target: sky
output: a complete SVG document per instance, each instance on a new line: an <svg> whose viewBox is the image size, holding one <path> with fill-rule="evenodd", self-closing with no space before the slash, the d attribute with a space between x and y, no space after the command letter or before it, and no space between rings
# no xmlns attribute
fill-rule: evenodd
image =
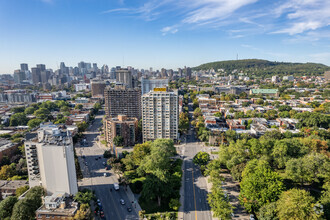
<svg viewBox="0 0 330 220"><path fill-rule="evenodd" d="M136 68L176 68L186 66L192 67L205 63L214 61L257 58L275 61L302 62L314 62L330 65L330 0L166 0L0 0L0 74L10 73L19 68L20 63L28 63L30 68L40 63L46 64L47 68L57 69L62 61L68 66L75 66L81 61L98 63L99 67L106 63L109 67L116 66L132 66Z"/></svg>

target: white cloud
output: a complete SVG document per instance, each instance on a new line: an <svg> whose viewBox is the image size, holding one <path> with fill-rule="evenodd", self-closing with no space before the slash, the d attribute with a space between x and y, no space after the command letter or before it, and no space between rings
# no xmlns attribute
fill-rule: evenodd
<svg viewBox="0 0 330 220"><path fill-rule="evenodd" d="M275 9L273 12L277 18L282 16L289 20L289 25L287 25L272 33L285 33L291 35L300 34L311 30L315 30L320 28L325 27L330 25L330 0L289 0Z"/></svg>
<svg viewBox="0 0 330 220"><path fill-rule="evenodd" d="M142 4L136 8L121 8L108 10L102 13L109 13L120 12L135 15L147 21L152 21L156 19L170 15L176 22L171 24L167 24L161 31L163 34L175 32L178 28L182 29L187 28L192 29L202 27L212 29L218 29L223 28L223 30L230 26L237 28L235 25L241 25L240 28L249 29L243 34L238 35L235 37L241 37L253 34L269 33L295 35L304 34L326 27L330 25L330 0L281 0L265 2L258 0L144 0ZM166 32L166 26L170 27L175 26L175 28ZM256 7L251 7L254 3Z"/></svg>
<svg viewBox="0 0 330 220"><path fill-rule="evenodd" d="M169 26L162 28L161 31L163 34L164 35L165 35L169 33L174 34L178 32L178 28L177 30L176 26Z"/></svg>
<svg viewBox="0 0 330 220"><path fill-rule="evenodd" d="M218 22L226 18L236 11L237 10L244 6L257 2L259 0L206 0L202 1L198 0L193 0L193 2L195 2L194 6L199 6L195 9L193 9L183 21L183 23L194 23L209 22L207 23L214 22Z"/></svg>

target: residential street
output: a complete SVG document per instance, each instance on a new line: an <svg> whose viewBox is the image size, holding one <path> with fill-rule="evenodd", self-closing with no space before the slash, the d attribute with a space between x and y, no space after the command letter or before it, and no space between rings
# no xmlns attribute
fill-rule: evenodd
<svg viewBox="0 0 330 220"><path fill-rule="evenodd" d="M103 158L103 154L105 149L103 146L99 146L96 139L100 133L98 129L102 126L101 122L103 115L97 115L94 122L87 130L84 134L85 135L88 146L81 147L79 143L77 144L76 151L84 177L79 183L79 187L85 187L90 188L95 191L96 196L101 202L105 215L105 219L114 219L118 220L131 219L138 219L138 214L136 213L131 201L128 198L126 191L121 186L119 191L115 191L113 188L113 184L118 182L117 178L113 172L105 169L103 163L107 160ZM122 206L119 201L120 199L124 199L126 204ZM132 207L132 211L128 212L127 207ZM107 176L103 176L105 172Z"/></svg>
<svg viewBox="0 0 330 220"><path fill-rule="evenodd" d="M202 151L203 147L198 141L195 137L194 130L190 128L186 137L185 141L178 147L180 153L184 159L184 166L183 164L184 172L183 177L184 179L183 184L183 188L182 192L184 197L182 206L180 211L183 211L183 219L191 220L195 220L199 219L204 220L212 220L212 215L207 200L207 185L206 178L202 176L198 166L194 165L192 161L194 156L200 151ZM190 114L192 115L192 105L189 105Z"/></svg>

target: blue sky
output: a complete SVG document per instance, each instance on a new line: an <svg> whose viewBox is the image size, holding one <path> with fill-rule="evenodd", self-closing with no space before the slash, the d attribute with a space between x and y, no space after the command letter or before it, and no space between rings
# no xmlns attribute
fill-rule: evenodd
<svg viewBox="0 0 330 220"><path fill-rule="evenodd" d="M0 0L0 73L10 73L19 68L19 64L25 62L31 67L38 63L44 63L49 68L56 69L62 60L69 66L75 66L80 61L97 62L99 66L106 64L113 66L119 65L140 68L176 68L184 66L196 66L206 62L236 59L237 53L239 59L255 58L266 59L274 61L315 62L330 65L330 0L167 0Z"/></svg>

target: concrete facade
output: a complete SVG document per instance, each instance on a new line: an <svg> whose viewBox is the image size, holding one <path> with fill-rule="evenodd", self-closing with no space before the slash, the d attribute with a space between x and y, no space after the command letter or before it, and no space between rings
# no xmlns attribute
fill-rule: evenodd
<svg viewBox="0 0 330 220"><path fill-rule="evenodd" d="M115 86L115 88L107 87L106 86L104 97L105 95L105 112L108 117L113 118L118 116L119 115L125 115L128 117L134 117L140 119L141 117L141 90L137 88L133 89L132 88L128 88L125 86Z"/></svg>
<svg viewBox="0 0 330 220"><path fill-rule="evenodd" d="M104 95L104 91L106 86L106 82L104 81L92 81L91 84L92 95L93 97L98 96L102 96Z"/></svg>
<svg viewBox="0 0 330 220"><path fill-rule="evenodd" d="M44 187L49 195L59 192L75 195L78 192L74 157L72 138L70 132L60 128L52 124L40 125L40 129L38 131L37 137L27 138L25 145L25 150L26 154L29 178L29 183L30 187L40 185Z"/></svg>
<svg viewBox="0 0 330 220"><path fill-rule="evenodd" d="M113 147L113 139L117 136L122 136L124 141L123 146L133 146L136 144L138 133L138 119L136 118L128 118L127 116L123 115L118 115L118 117L116 118L105 118L104 121L104 131L106 140L110 147Z"/></svg>
<svg viewBox="0 0 330 220"><path fill-rule="evenodd" d="M178 101L178 96L177 92L163 91L152 91L142 96L142 116L143 138L143 142L160 138L166 138L173 139L175 142L178 138L178 127L179 117L178 108L179 110Z"/></svg>
<svg viewBox="0 0 330 220"><path fill-rule="evenodd" d="M169 81L169 79L150 79L142 78L141 81L142 95L143 95L151 91L155 88L166 87L168 87Z"/></svg>

